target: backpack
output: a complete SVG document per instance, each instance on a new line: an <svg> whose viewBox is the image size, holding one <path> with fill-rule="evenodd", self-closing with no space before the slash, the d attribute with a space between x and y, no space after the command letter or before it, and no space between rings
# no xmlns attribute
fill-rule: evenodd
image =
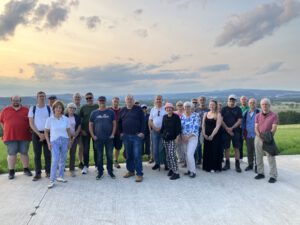
<svg viewBox="0 0 300 225"><path fill-rule="evenodd" d="M51 112L51 110L49 105L46 105L48 112L50 118ZM33 118L34 120L36 109L36 105L34 105L33 108Z"/></svg>

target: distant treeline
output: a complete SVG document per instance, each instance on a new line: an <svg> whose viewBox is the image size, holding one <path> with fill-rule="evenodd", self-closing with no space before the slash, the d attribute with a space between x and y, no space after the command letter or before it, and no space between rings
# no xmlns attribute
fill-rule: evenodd
<svg viewBox="0 0 300 225"><path fill-rule="evenodd" d="M300 113L295 111L281 111L283 112L279 112L278 114L280 122L280 124L284 125L285 124L300 124Z"/></svg>

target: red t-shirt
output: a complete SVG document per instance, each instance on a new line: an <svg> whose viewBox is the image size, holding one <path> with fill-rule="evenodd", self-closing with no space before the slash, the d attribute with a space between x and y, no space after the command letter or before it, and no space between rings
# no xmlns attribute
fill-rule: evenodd
<svg viewBox="0 0 300 225"><path fill-rule="evenodd" d="M258 125L258 129L260 133L265 133L263 132L271 131L272 129L272 125L274 124L278 124L278 115L275 113L271 111L266 115L262 114L262 112L258 113L256 116L255 123L259 124Z"/></svg>
<svg viewBox="0 0 300 225"><path fill-rule="evenodd" d="M0 121L3 125L3 141L30 141L31 139L31 135L28 116L28 108L22 106L19 110L16 111L12 106L7 106L9 107L4 108L1 113L0 116Z"/></svg>

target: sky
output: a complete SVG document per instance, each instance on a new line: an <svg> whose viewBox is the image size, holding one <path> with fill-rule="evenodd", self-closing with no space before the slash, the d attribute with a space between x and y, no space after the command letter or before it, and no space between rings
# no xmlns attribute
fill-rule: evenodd
<svg viewBox="0 0 300 225"><path fill-rule="evenodd" d="M254 0L248 1L228 0L60 0L0 0L0 96L23 95L34 95L38 91L42 90L50 94L58 94L79 92L83 94L89 91L103 95L152 94L209 91L241 88L262 89L300 90L300 1L292 0Z"/></svg>

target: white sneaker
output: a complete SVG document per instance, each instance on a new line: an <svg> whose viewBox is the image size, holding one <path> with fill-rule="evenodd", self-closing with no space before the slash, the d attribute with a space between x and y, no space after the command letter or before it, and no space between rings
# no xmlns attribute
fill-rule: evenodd
<svg viewBox="0 0 300 225"><path fill-rule="evenodd" d="M50 189L54 187L55 183L54 181L50 181L50 183L48 185L48 189Z"/></svg>
<svg viewBox="0 0 300 225"><path fill-rule="evenodd" d="M87 174L88 170L88 169L85 165L84 168L82 170L82 174Z"/></svg>
<svg viewBox="0 0 300 225"><path fill-rule="evenodd" d="M66 183L68 181L63 178L62 177L58 177L56 180L59 182Z"/></svg>

